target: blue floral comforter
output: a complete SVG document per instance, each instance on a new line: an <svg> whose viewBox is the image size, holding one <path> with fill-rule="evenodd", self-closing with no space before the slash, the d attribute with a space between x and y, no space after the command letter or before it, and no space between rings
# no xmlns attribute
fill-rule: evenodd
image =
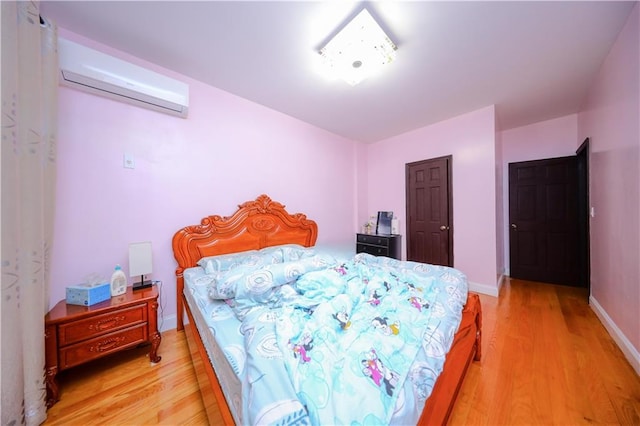
<svg viewBox="0 0 640 426"><path fill-rule="evenodd" d="M358 254L351 260L339 263L331 256L316 255L289 262L251 268L238 268L217 279L210 294L222 293L242 323L247 357L243 380L243 418L251 424L389 424L398 406L406 404L406 389L410 387L417 414L430 394L460 322L462 309L467 297L467 279L460 271L450 268Z"/></svg>

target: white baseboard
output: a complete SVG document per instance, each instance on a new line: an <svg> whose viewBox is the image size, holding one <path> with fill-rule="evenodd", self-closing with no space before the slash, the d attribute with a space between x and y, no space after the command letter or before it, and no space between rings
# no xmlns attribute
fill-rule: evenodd
<svg viewBox="0 0 640 426"><path fill-rule="evenodd" d="M158 327L160 332L178 328L177 327L177 315L174 314L172 315L165 316L161 318L159 315L158 319Z"/></svg>
<svg viewBox="0 0 640 426"><path fill-rule="evenodd" d="M640 375L640 353L635 348L593 296L589 296L589 303L591 308L619 347L638 375Z"/></svg>
<svg viewBox="0 0 640 426"><path fill-rule="evenodd" d="M498 297L499 291L499 287L484 284L476 283L469 281L468 286L469 284L469 291L489 295L494 297Z"/></svg>
<svg viewBox="0 0 640 426"><path fill-rule="evenodd" d="M501 288L504 282L505 278L508 275L506 274L501 274L499 278L498 277L497 288L497 293L499 294Z"/></svg>

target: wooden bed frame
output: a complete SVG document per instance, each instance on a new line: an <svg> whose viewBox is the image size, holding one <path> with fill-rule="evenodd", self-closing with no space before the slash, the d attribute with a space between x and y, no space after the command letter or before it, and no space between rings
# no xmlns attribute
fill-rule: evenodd
<svg viewBox="0 0 640 426"><path fill-rule="evenodd" d="M174 235L172 245L178 266L176 270L177 290L177 330L184 330L183 313L187 313L188 321L186 335L193 363L198 379L204 404L211 424L219 422L221 416L225 424L234 424L234 420L214 370L210 362L184 295L184 269L196 266L199 259L203 257L255 249L284 244L298 244L308 247L315 245L317 237L317 224L302 214L288 214L283 205L262 194L256 200L243 203L232 216L226 217L215 215L203 218L200 224L183 228ZM479 362L481 355L481 308L478 294L469 293L468 299L463 311L462 321L446 359L443 371L437 380L431 395L427 400L418 424L423 425L446 424L468 367L472 359Z"/></svg>

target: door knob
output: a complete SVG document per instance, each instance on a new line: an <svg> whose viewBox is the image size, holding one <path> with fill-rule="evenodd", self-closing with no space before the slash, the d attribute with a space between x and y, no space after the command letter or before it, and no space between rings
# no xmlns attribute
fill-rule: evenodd
<svg viewBox="0 0 640 426"><path fill-rule="evenodd" d="M517 229L517 225L515 224L511 224L511 226L513 229Z"/></svg>
<svg viewBox="0 0 640 426"><path fill-rule="evenodd" d="M441 228L439 229L442 231L447 230L450 228L447 226L443 225L439 227Z"/></svg>

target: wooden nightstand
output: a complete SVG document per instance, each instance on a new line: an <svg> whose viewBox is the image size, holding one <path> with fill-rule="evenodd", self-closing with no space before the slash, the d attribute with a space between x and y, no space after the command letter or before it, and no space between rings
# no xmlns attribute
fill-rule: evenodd
<svg viewBox="0 0 640 426"><path fill-rule="evenodd" d="M364 234L358 233L357 236L356 249L356 253L359 253L363 252L377 256L384 256L394 258L400 260L401 258L400 244L401 236L399 235Z"/></svg>
<svg viewBox="0 0 640 426"><path fill-rule="evenodd" d="M146 342L151 343L149 355L151 362L156 363L162 359L156 354L161 341L161 336L157 329L158 292L156 286L146 289L133 291L129 286L126 293L88 307L77 305L66 304L65 300L60 301L45 317L45 350L46 354L45 379L47 390L47 408L59 401L59 392L56 376L59 372L87 362Z"/></svg>

